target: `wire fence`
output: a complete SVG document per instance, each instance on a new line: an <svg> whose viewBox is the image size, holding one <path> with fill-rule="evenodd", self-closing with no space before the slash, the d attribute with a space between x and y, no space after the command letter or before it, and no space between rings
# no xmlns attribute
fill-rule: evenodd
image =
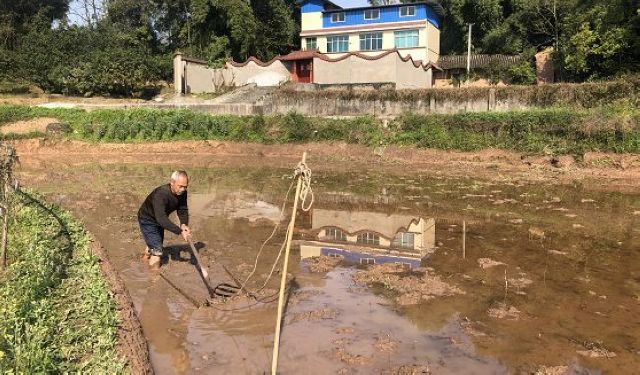
<svg viewBox="0 0 640 375"><path fill-rule="evenodd" d="M0 143L0 216L2 228L2 236L0 246L0 269L6 268L7 262L8 227L12 212L12 206L13 194L17 186L17 181L14 175L14 169L18 162L18 157L16 153L15 148L9 145Z"/></svg>

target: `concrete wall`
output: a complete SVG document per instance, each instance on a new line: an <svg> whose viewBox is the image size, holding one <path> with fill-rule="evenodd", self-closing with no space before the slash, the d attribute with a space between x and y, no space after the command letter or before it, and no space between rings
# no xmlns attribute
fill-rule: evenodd
<svg viewBox="0 0 640 375"><path fill-rule="evenodd" d="M198 63L185 62L184 85L185 93L195 93L212 92L216 91L214 87L214 70L209 68L205 65L197 64Z"/></svg>
<svg viewBox="0 0 640 375"><path fill-rule="evenodd" d="M266 82L264 81L268 76L277 77L281 83L290 80L290 73L283 61L276 61L265 67L258 65L253 61L249 61L244 67L236 67L228 63L225 69L230 70L232 75L234 76L234 86L241 86L250 83L255 83L259 86L262 86L261 82Z"/></svg>
<svg viewBox="0 0 640 375"><path fill-rule="evenodd" d="M275 95L269 105L265 105L264 113L277 113L284 114L294 111L301 114L313 116L358 116L371 115L381 117L396 117L408 112L421 114L436 113L443 113L447 114L465 112L508 111L527 109L528 106L515 99L496 100L495 90L489 90L486 97L458 101L450 99L441 99L419 100L406 102L398 101L365 100L357 99L346 100L333 98L324 98L320 95L314 98L295 97L291 96L283 97Z"/></svg>
<svg viewBox="0 0 640 375"><path fill-rule="evenodd" d="M396 57L396 89L413 89L430 88L432 80L432 69L425 70L421 67L416 68L411 61L404 62L400 59ZM396 53L391 55L396 56Z"/></svg>
<svg viewBox="0 0 640 375"><path fill-rule="evenodd" d="M422 67L415 67L411 61L402 61L397 53L392 53L376 60L368 60L355 56L351 56L341 61L335 62L330 62L317 58L314 59L314 83L321 84L350 84L384 82L395 82L397 89L418 88L429 88L431 83L431 69L425 71Z"/></svg>
<svg viewBox="0 0 640 375"><path fill-rule="evenodd" d="M204 62L193 59L184 58L181 54L177 54L174 58L174 86L177 93L197 93L216 92L221 86L243 86L250 83L255 83L259 86L272 86L290 80L290 73L286 66L287 62L276 61L265 67L258 65L253 61L249 61L244 67L236 67L229 63L223 68L215 69L211 68Z"/></svg>
<svg viewBox="0 0 640 375"><path fill-rule="evenodd" d="M378 60L368 60L353 56L337 62L330 62L315 58L314 61L314 83L323 84L369 83L374 82L395 82L395 71L393 68L398 55L394 54L390 54ZM386 69L380 69L382 65Z"/></svg>
<svg viewBox="0 0 640 375"><path fill-rule="evenodd" d="M399 49L399 52L401 56L406 58L406 57L410 56L412 57L414 61L422 61L427 62L427 52L426 48L422 47L418 48L407 48Z"/></svg>

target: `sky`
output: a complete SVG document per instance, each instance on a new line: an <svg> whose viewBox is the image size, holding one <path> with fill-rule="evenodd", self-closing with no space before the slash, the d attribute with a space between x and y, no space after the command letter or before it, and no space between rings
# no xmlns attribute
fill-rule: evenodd
<svg viewBox="0 0 640 375"><path fill-rule="evenodd" d="M73 0L70 5L72 12L69 13L69 22L72 24L81 24L82 22L81 18L76 14L73 13L82 12L81 3L79 0ZM336 4L344 8L349 8L369 6L368 0L331 0Z"/></svg>

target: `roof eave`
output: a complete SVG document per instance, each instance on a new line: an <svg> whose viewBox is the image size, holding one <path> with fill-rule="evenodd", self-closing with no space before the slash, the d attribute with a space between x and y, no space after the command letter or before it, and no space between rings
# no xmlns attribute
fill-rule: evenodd
<svg viewBox="0 0 640 375"><path fill-rule="evenodd" d="M330 10L326 10L322 13L328 13L333 12L354 10L371 9L378 9L383 8L396 7L416 5L423 4L428 6L432 8L438 16L443 17L445 16L446 12L440 3L436 0L426 0L412 3L391 4L374 6L367 6L361 7L347 8L337 7L340 9ZM309 0L304 0L301 2L308 1Z"/></svg>

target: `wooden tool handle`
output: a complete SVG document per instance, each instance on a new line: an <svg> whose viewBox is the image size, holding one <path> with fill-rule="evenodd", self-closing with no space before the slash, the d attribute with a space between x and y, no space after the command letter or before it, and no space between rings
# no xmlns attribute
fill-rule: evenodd
<svg viewBox="0 0 640 375"><path fill-rule="evenodd" d="M191 248L192 252L201 271L204 278L208 280L208 272L206 268L203 265L199 257L198 252L195 247L192 240L190 239L189 238L188 242Z"/></svg>

